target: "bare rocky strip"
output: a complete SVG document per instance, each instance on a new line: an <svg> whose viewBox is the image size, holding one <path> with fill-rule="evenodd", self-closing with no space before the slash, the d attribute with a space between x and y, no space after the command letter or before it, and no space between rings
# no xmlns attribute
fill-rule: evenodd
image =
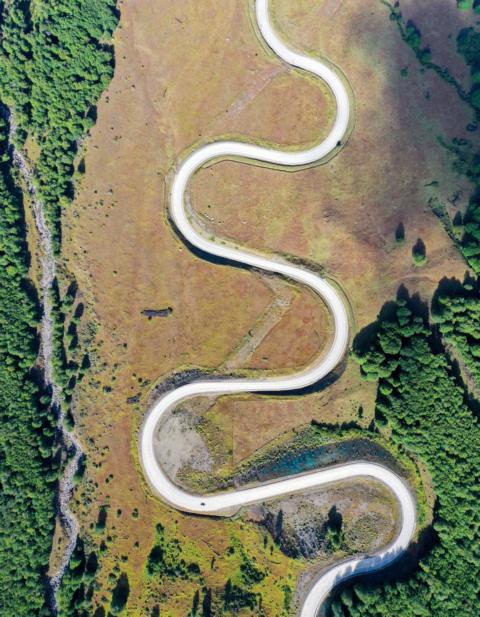
<svg viewBox="0 0 480 617"><path fill-rule="evenodd" d="M73 479L83 452L81 445L72 431L67 430L65 423L65 410L61 387L56 383L53 368L53 320L50 293L56 274L55 258L51 231L47 222L42 201L38 198L33 179L33 172L25 156L15 145L16 124L12 112L6 111L5 115L9 123L9 142L13 164L18 171L24 184L24 189L28 192L36 228L39 248L39 262L41 270L40 287L40 299L43 312L40 327L40 349L37 361L43 372L45 388L51 393L51 407L58 416L58 428L61 441L69 459L63 476L59 483L57 514L67 539L67 544L56 572L49 580L49 598L52 610L57 612L56 593L77 541L79 529L78 523L70 509L69 504L73 490Z"/></svg>

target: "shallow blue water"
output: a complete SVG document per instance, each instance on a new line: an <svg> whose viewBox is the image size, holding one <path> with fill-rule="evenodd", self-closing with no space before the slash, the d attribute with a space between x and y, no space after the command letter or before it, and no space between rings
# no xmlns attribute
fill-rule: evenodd
<svg viewBox="0 0 480 617"><path fill-rule="evenodd" d="M332 444L320 445L313 449L281 453L272 461L255 465L247 472L237 479L241 482L249 482L253 480L265 481L280 477L309 471L330 465L338 464L355 459L385 461L395 462L393 458L385 449L369 440L355 439Z"/></svg>

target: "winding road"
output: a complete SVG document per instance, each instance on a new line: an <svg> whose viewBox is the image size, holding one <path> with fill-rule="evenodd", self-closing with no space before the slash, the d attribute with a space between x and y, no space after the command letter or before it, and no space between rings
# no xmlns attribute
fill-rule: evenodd
<svg viewBox="0 0 480 617"><path fill-rule="evenodd" d="M192 175L206 164L223 159L249 160L293 168L310 165L319 162L340 146L349 126L350 112L349 96L342 80L334 70L318 60L301 55L290 49L278 38L269 20L268 0L256 0L255 9L259 30L268 46L286 63L314 74L325 81L333 93L336 103L336 118L328 137L318 145L308 150L286 152L236 141L217 141L198 148L179 165L172 183L170 205L172 218L178 230L188 242L206 253L281 275L309 287L323 299L333 317L335 335L327 354L318 362L307 369L292 375L266 379L232 379L192 382L167 393L158 400L145 418L140 437L140 456L145 476L151 486L160 497L178 510L208 515L229 515L242 506L310 489L316 489L329 483L361 477L373 478L387 486L397 498L401 514L400 531L391 544L375 554L353 558L336 565L324 572L310 589L300 609L300 617L315 617L328 594L335 585L353 576L378 570L390 564L408 547L415 531L416 511L413 497L403 480L387 468L377 464L360 461L293 476L255 487L210 495L191 494L181 489L169 479L158 462L154 450L154 438L162 417L183 401L192 397L235 393L297 390L316 383L336 367L347 351L349 339L349 324L347 310L341 297L332 285L315 273L282 260L268 258L209 240L198 233L190 223L185 204L185 193Z"/></svg>

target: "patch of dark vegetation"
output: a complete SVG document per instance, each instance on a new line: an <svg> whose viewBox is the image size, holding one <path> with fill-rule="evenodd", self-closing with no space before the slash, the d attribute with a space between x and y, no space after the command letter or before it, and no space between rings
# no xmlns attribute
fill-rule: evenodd
<svg viewBox="0 0 480 617"><path fill-rule="evenodd" d="M387 320L378 319L377 334L370 347L357 352L356 357L366 378L378 380L378 391L376 407L376 425L381 430L388 429L394 442L419 456L427 465L437 497L430 550L420 559L420 568L405 580L372 586L365 582L346 589L333 602L330 611L333 616L358 617L374 614L380 617L394 614L417 615L443 615L447 606L449 614L476 615L480 575L480 528L476 521L478 484L480 477L480 428L475 414L470 407L468 394L458 382L457 374L432 327L402 290L396 304L396 315Z"/></svg>
<svg viewBox="0 0 480 617"><path fill-rule="evenodd" d="M461 228L463 224L463 217L461 211L457 210L453 218L450 217L446 205L438 197L434 196L429 198L428 203L432 211L437 217L442 224L450 239L461 255L465 258L461 240Z"/></svg>
<svg viewBox="0 0 480 617"><path fill-rule="evenodd" d="M121 573L114 588L112 592L112 596L110 608L110 613L113 615L118 615L122 613L126 607L128 599L130 592L130 588L127 573Z"/></svg>
<svg viewBox="0 0 480 617"><path fill-rule="evenodd" d="M75 300L75 296L67 290L63 297L57 280L55 279L49 293L52 310L53 331L52 336L52 361L55 383L60 386L65 403L70 405L77 382L82 379L85 371L80 364L80 354L77 330L81 315L78 310L72 315ZM76 285L76 281L71 281L69 289Z"/></svg>
<svg viewBox="0 0 480 617"><path fill-rule="evenodd" d="M465 363L468 372L475 382L476 388L480 387L480 281L467 276L463 283L454 279L442 281L432 303L432 314L433 320L437 325L444 340L455 348Z"/></svg>
<svg viewBox="0 0 480 617"><path fill-rule="evenodd" d="M259 598L258 594L252 592L239 585L235 584L229 579L226 584L223 595L224 610L236 614L243 609L255 610L258 606Z"/></svg>
<svg viewBox="0 0 480 617"><path fill-rule="evenodd" d="M202 602L202 617L212 617L212 593L211 589L205 587L204 592L204 596Z"/></svg>
<svg viewBox="0 0 480 617"><path fill-rule="evenodd" d="M81 538L78 538L77 542L70 561L66 570L62 581L62 585L57 595L58 613L61 617L88 617L92 614L93 608L93 598L95 585L94 581L99 567L98 555L93 550L88 553Z"/></svg>
<svg viewBox="0 0 480 617"><path fill-rule="evenodd" d="M49 615L45 600L45 584L54 527L56 483L61 472L61 465L56 427L56 411L50 407L50 394L44 391L35 368L38 349L37 329L39 324L38 302L32 299L33 289L27 284L29 258L26 245L23 203L11 174L11 162L8 151L8 127L4 120L0 119L0 399L0 512L1 524L0 547L0 607L3 614L16 616Z"/></svg>
<svg viewBox="0 0 480 617"><path fill-rule="evenodd" d="M164 527L159 523L156 527L156 532L155 543L150 552L147 561L146 568L148 576L154 576L162 578L179 579L199 579L201 575L200 569L197 563L191 562L187 562L182 556L182 550L179 541L175 538L167 538Z"/></svg>
<svg viewBox="0 0 480 617"><path fill-rule="evenodd" d="M118 21L114 0L82 0L74 3L69 0L60 0L32 10L30 2L6 3L3 13L0 49L0 85L6 102L14 112L17 125L17 138L20 148L27 135L34 138L40 150L35 171L36 190L45 207L57 250L60 246L61 231L60 226L61 208L69 204L73 197L74 162L80 141L94 122L90 112L113 75L113 49L107 43L111 38Z"/></svg>
<svg viewBox="0 0 480 617"><path fill-rule="evenodd" d="M412 257L413 261L416 266L420 266L425 264L427 259L426 252L426 248L425 244L421 239L417 239L417 240L412 249Z"/></svg>
<svg viewBox="0 0 480 617"><path fill-rule="evenodd" d="M400 245L405 243L405 227L403 223L404 222L400 222L396 228L395 233L395 239L396 243Z"/></svg>
<svg viewBox="0 0 480 617"><path fill-rule="evenodd" d="M476 274L480 274L480 150L471 140L459 139L453 139L451 143L440 140L442 144L452 155L454 159L453 166L456 171L467 178L473 184L474 189L470 197L468 206L464 215L456 213L452 222L446 222L445 212L441 212L441 218L447 231L451 237L455 239L455 244L462 254L468 264Z"/></svg>
<svg viewBox="0 0 480 617"><path fill-rule="evenodd" d="M98 514L97 521L95 525L95 530L100 533L104 531L105 530L108 516L108 506L104 505L100 506Z"/></svg>

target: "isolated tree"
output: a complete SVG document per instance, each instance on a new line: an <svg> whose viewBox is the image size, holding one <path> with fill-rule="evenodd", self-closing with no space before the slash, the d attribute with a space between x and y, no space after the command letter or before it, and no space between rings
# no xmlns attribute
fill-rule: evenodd
<svg viewBox="0 0 480 617"><path fill-rule="evenodd" d="M395 239L398 245L399 244L403 244L405 241L405 230L404 223L400 222L397 227L395 233Z"/></svg>
<svg viewBox="0 0 480 617"><path fill-rule="evenodd" d="M413 261L416 266L420 266L425 264L427 260L426 253L426 247L424 243L421 239L417 239L417 241L412 249L412 255Z"/></svg>

